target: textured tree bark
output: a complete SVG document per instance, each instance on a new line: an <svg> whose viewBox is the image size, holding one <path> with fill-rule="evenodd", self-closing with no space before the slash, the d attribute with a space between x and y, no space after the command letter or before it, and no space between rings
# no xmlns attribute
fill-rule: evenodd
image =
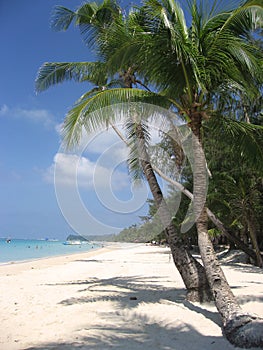
<svg viewBox="0 0 263 350"><path fill-rule="evenodd" d="M164 198L151 165L145 145L144 135L140 122L135 126L139 152L141 157L140 160L143 171L148 183L158 209L158 213L165 231L167 240L169 244L174 262L182 278L187 289L187 299L191 301L211 301L212 299L210 289L203 266L194 259L190 253L184 246L178 235L172 222L172 217Z"/></svg>
<svg viewBox="0 0 263 350"><path fill-rule="evenodd" d="M183 245L172 223L172 218L153 170L147 150L145 146L145 139L140 119L137 122L135 113L134 118L135 130L138 142L137 146L141 157L140 161L143 171L148 183L155 202L158 208L159 215L163 226L166 237L172 253L173 260L182 278L187 290L187 299L190 301L198 301L200 302L213 300L212 294L208 283L204 267L197 261ZM120 75L126 88L132 88L132 85L136 80L131 67Z"/></svg>
<svg viewBox="0 0 263 350"><path fill-rule="evenodd" d="M227 339L236 346L243 347L263 347L263 319L250 315L244 313L233 294L221 267L214 251L213 246L208 234L207 227L207 211L205 205L200 214L196 219L196 223L198 234L198 243L202 260L205 268L208 281L215 300L216 306L222 318L223 328ZM193 178L194 176L194 208L195 212L200 209L200 205L203 205L203 195L205 191L206 177L206 164L201 145L200 140L201 116L197 114L193 114L191 120L191 128L193 132L194 171Z"/></svg>
<svg viewBox="0 0 263 350"><path fill-rule="evenodd" d="M255 250L256 257L255 261L256 261L257 266L262 267L263 265L263 263L261 254L257 239L256 231L256 227L254 218L252 213L248 213L247 218L247 222L250 236L252 244Z"/></svg>

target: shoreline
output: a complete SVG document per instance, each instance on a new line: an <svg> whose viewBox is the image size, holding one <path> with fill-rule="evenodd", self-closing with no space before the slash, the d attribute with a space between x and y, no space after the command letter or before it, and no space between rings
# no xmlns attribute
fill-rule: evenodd
<svg viewBox="0 0 263 350"><path fill-rule="evenodd" d="M0 263L0 277L7 272L10 271L20 272L27 269L47 267L59 264L59 265L68 263L73 261L79 258L79 259L85 256L85 258L89 258L105 252L111 251L117 249L124 249L128 247L134 247L144 245L143 243L133 243L111 242L103 242L101 247L94 248L86 251L80 252L67 253L62 255L50 256L39 258L24 260L13 261Z"/></svg>
<svg viewBox="0 0 263 350"><path fill-rule="evenodd" d="M198 350L202 349L223 350L237 350L222 336L221 320L213 303L207 304L191 303L185 300L185 289L180 276L169 256L169 248L139 244L110 243L102 248L90 251L14 264L0 266L0 287L1 291L0 306L1 327L0 338L0 350L106 350L110 349L121 350ZM224 262L222 267L235 295L245 311L263 316L263 270L249 265L228 263Z"/></svg>
<svg viewBox="0 0 263 350"><path fill-rule="evenodd" d="M109 244L107 243L109 242L103 242L105 241L99 242L91 241L88 243L89 249L85 249L87 245L84 245L84 249L80 251L75 251L77 250L70 252L69 250L67 251L55 251L50 254L50 252L46 252L47 255L42 255L27 258L27 257L20 258L19 257L17 261L14 257L13 259L0 261L0 266L4 265L15 264L33 261L44 259L52 258L74 254L77 254L83 252L88 252L91 250L96 250ZM39 244L43 242L47 243L47 241L46 241L42 239L35 239L32 241L39 243ZM27 241L27 239L13 239L14 243L16 241ZM55 240L57 241L48 241L48 242L53 243L53 242L58 243L56 242L63 244L63 241ZM81 244L77 247L82 248L82 244ZM42 248L40 245L40 250L42 253ZM26 248L21 246L22 250ZM70 245L66 246L69 247ZM46 249L46 247L43 248Z"/></svg>
<svg viewBox="0 0 263 350"><path fill-rule="evenodd" d="M86 251L81 252L64 253L62 254L45 256L43 257L20 260L12 260L4 262L1 262L0 260L0 267L4 265L5 266L17 264L21 264L29 262L37 261L47 259L57 258L65 256L68 256L76 254L83 254L87 253L91 251L95 251L101 249L107 245L103 245L103 246L94 247Z"/></svg>
<svg viewBox="0 0 263 350"><path fill-rule="evenodd" d="M22 260L12 261L0 263L0 277L7 272L14 270L16 272L20 272L28 269L37 268L39 269L45 267L49 267L49 266L65 264L73 261L84 256L87 258L89 258L98 254L116 249L114 242L111 244L103 243L103 246L91 249L86 251L80 252L75 252L58 255L54 255L50 256L31 259L26 260Z"/></svg>

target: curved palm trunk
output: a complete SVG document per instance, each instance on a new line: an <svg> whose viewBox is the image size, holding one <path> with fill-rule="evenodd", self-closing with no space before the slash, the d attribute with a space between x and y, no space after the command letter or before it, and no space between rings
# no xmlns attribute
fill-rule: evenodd
<svg viewBox="0 0 263 350"><path fill-rule="evenodd" d="M208 234L207 225L207 210L204 206L200 215L196 219L196 223L198 234L198 243L202 260L205 268L208 281L215 300L216 306L222 318L224 331L228 340L236 346L243 347L263 347L263 319L246 314L242 310L233 294L221 267L217 258L211 241ZM205 191L206 177L206 164L204 155L200 151L201 145L200 141L201 117L198 113L193 113L191 120L191 128L193 132L194 171L194 211L198 210L203 203L203 195Z"/></svg>
<svg viewBox="0 0 263 350"><path fill-rule="evenodd" d="M141 124L139 123L135 125L135 130L137 138L140 156L140 161L143 171L148 183L156 204L158 208L158 212L170 247L174 262L182 278L187 289L187 299L191 301L203 301L212 300L211 292L210 289L203 266L194 259L190 253L184 246L177 233L174 226L171 221L172 220L170 212L162 193L151 165L145 145L144 135Z"/></svg>
<svg viewBox="0 0 263 350"><path fill-rule="evenodd" d="M248 225L249 233L253 247L254 247L256 256L256 262L257 266L261 267L263 266L263 262L260 250L257 239L256 229L255 224L254 217L252 212L251 212L247 214L247 223Z"/></svg>
<svg viewBox="0 0 263 350"><path fill-rule="evenodd" d="M143 171L148 183L159 213L160 219L164 228L165 235L171 250L173 260L182 278L187 290L187 299L190 301L211 301L213 299L207 279L204 267L197 261L183 245L172 223L172 219L167 205L164 199L162 192L152 168L148 153L145 146L145 142L144 133L140 121L135 123L135 131L138 143L138 148L140 156L140 161ZM128 88L132 88L132 84L137 81L130 66L127 71L123 72L120 76L122 78L124 85Z"/></svg>

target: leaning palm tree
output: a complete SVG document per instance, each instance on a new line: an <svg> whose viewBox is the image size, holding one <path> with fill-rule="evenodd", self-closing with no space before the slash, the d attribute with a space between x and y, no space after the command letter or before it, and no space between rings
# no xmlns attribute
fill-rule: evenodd
<svg viewBox="0 0 263 350"><path fill-rule="evenodd" d="M206 2L188 1L191 18L191 22L189 28L182 8L178 3L172 0L145 0L143 6L134 14L133 31L127 43L121 46L112 54L109 64L113 67L117 66L122 56L122 66L135 62L135 68L138 74L142 76L163 95L167 96L174 104L176 110L185 119L193 133L194 167L194 206L196 213L200 207L203 198L206 173L205 169L206 165L205 159L199 147L202 146L202 124L214 115L213 106L214 98L223 91L229 95L247 94L251 96L258 94L257 87L262 84L262 51L250 38L251 31L258 27L262 28L263 18L263 0L242 1L237 8L220 11L218 7L221 2L214 0L210 8ZM228 339L235 344L241 346L263 346L263 336L253 334L252 325L263 326L263 322L244 314L237 302L229 286L217 259L207 231L207 211L205 206L196 218L199 247L211 289L215 298L216 305L222 317L224 329ZM229 128L232 124L234 134L239 127L238 123L227 122L224 117L221 127ZM245 127L243 131L253 139L253 132ZM120 38L120 31L118 26L112 32L116 31ZM245 144L241 142L242 151L246 152ZM258 155L262 160L262 150L258 150Z"/></svg>
<svg viewBox="0 0 263 350"><path fill-rule="evenodd" d="M81 99L68 116L68 122L65 126L65 131L74 138L77 134L69 132L82 128L82 122L90 113L102 106L106 106L115 102L143 100L158 105L166 98L187 122L193 133L194 155L194 208L198 208L203 199L206 163L202 152L198 151L202 142L202 122L213 114L213 98L221 89L250 92L252 95L258 82L262 82L262 52L248 40L248 31L257 25L262 27L262 0L248 1L232 11L216 12L217 0L213 4L210 13L204 15L204 8L195 1L189 1L192 23L188 29L183 11L179 4L172 0L168 1L149 0L145 2L143 7L129 16L129 20L122 25L122 17L116 11L112 22L112 13L100 11L100 16L92 16L92 20L107 19L106 30L100 32L99 49L106 65L107 73L115 74L119 71L128 71L132 84L135 73L147 80L150 85L161 91L162 96L132 88L104 90L91 100ZM200 251L210 286L215 298L216 305L222 317L224 330L228 339L233 343L240 346L262 346L262 320L243 313L231 291L216 257L207 233L207 212L205 206L196 219ZM61 75L50 65L45 65L41 71L38 80L40 88L47 87L52 84L69 78L81 81L88 72L84 65L79 69L64 69ZM90 21L77 17L77 21L86 39L90 38ZM66 27L75 15L69 12L68 18L64 17L61 27ZM100 115L89 122L94 125L100 122ZM50 68L54 71L47 75L44 70ZM255 335L255 327L261 331Z"/></svg>
<svg viewBox="0 0 263 350"><path fill-rule="evenodd" d="M159 100L159 105L166 104L168 100L150 93L146 85L136 78L131 67L118 73L116 80L113 73L110 78L108 68L102 56L100 61L92 62L79 62L45 63L41 68L38 75L36 84L38 92L50 86L71 79L80 82L87 81L94 84L94 88L83 95L69 112L65 120L63 130L63 137L65 145L69 148L74 146L80 141L83 127L89 132L104 125L114 123L114 111L111 115L102 112L103 108L118 102L129 101L143 101L149 103ZM169 210L151 165L150 158L147 151L147 134L145 126L138 115L132 117L127 115L129 120L126 124L130 140L129 144L133 154L131 165L132 169L136 165L141 168L147 180L155 201L159 208L161 219L171 250L174 262L181 275L187 289L187 299L193 301L200 301L211 300L211 293L203 266L194 258L183 244L172 223L172 216ZM104 50L108 41L106 37L110 26L114 21L119 24L124 24L123 19L115 2L107 0L99 6L95 3L82 5L76 12L58 6L54 12L53 27L59 29L66 29L73 20L79 26L84 37L92 48L98 41ZM133 89L133 85L139 85L145 90ZM141 155L139 163L134 157L135 153ZM93 39L97 37L97 42Z"/></svg>

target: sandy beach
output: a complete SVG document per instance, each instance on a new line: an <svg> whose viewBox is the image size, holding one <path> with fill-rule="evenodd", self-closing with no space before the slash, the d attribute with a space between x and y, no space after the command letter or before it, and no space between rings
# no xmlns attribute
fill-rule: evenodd
<svg viewBox="0 0 263 350"><path fill-rule="evenodd" d="M149 350L157 349L166 350L195 350L206 349L223 350L238 349L229 344L222 335L219 316L214 305L185 302L185 292L182 281L169 256L169 249L160 247L137 244L115 244L95 251L28 262L0 266L1 297L0 302L0 350L86 349L90 350L94 349L103 350L111 349L128 350L138 349ZM263 317L263 270L249 265L234 262L230 260L222 265L233 291L245 310Z"/></svg>

